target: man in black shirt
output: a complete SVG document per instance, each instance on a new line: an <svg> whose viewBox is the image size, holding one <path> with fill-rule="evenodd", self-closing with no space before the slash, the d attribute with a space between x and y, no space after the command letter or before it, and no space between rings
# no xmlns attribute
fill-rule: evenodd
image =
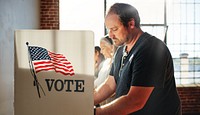
<svg viewBox="0 0 200 115"><path fill-rule="evenodd" d="M181 115L181 106L179 97L176 88L174 74L173 61L170 53L166 45L161 41L155 37L147 33L142 31L140 27L140 18L138 13L136 9L132 6L128 4L120 3L115 3L109 10L106 16L105 21L106 26L109 31L109 35L113 40L116 45L123 44L125 45L120 46L116 52L115 56L109 76L107 80L99 87L95 90L94 95L94 103L95 105L101 102L106 99L110 96L115 93L116 99L112 102L100 107L95 108L96 115L124 115L128 114L135 115Z"/></svg>

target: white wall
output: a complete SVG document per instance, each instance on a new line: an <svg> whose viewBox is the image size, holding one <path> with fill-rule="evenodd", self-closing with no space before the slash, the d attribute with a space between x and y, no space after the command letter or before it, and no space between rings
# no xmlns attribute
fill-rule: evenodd
<svg viewBox="0 0 200 115"><path fill-rule="evenodd" d="M0 0L0 115L12 115L14 114L13 110L14 110L13 106L14 94L14 30L19 29L37 29L39 28L40 12L40 0Z"/></svg>
<svg viewBox="0 0 200 115"><path fill-rule="evenodd" d="M99 45L100 41L100 40L104 35L104 0L64 0L59 0L60 5L59 7L60 15L59 13L60 19L60 29L63 30L90 30L94 32L95 44L95 45Z"/></svg>

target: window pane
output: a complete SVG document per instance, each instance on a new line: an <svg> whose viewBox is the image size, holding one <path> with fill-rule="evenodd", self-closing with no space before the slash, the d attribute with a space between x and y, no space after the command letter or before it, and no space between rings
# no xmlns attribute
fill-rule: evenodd
<svg viewBox="0 0 200 115"><path fill-rule="evenodd" d="M186 23L187 21L187 15L186 10L187 12L186 5L187 4L181 4L181 8L180 6L181 10L180 8L181 12L181 23Z"/></svg>
<svg viewBox="0 0 200 115"><path fill-rule="evenodd" d="M181 24L181 34L180 32L181 39L180 43L182 44L186 44L187 42L187 37L186 39L187 33L187 25L185 24Z"/></svg>
<svg viewBox="0 0 200 115"><path fill-rule="evenodd" d="M198 83L199 85L200 81L200 72L195 72L196 80L195 78L195 83Z"/></svg>
<svg viewBox="0 0 200 115"><path fill-rule="evenodd" d="M167 12L171 12L167 14L168 19L167 20L168 23L180 23L181 19L180 13L181 15L180 10L180 4L170 4L172 3L168 4L167 10L169 11Z"/></svg>
<svg viewBox="0 0 200 115"><path fill-rule="evenodd" d="M195 3L200 3L200 0L195 0Z"/></svg>
<svg viewBox="0 0 200 115"><path fill-rule="evenodd" d="M189 53L188 57L191 58L195 57L195 53L194 50L192 51L187 51L188 55ZM191 48L191 50L192 50L192 49Z"/></svg>
<svg viewBox="0 0 200 115"><path fill-rule="evenodd" d="M186 6L187 10L186 11L187 19L187 23L194 23L194 17L195 19L194 14L194 4L187 4L187 8Z"/></svg>
<svg viewBox="0 0 200 115"><path fill-rule="evenodd" d="M186 29L187 33L186 32L187 36L185 37L187 37L187 41L185 42L194 44L195 43L194 39L195 41L194 34L194 24L188 24L186 27L187 31Z"/></svg>
<svg viewBox="0 0 200 115"><path fill-rule="evenodd" d="M180 35L181 30L179 29L181 29L180 25L176 25L178 24L174 25L169 25L168 32L167 38L168 36L167 40L168 44L173 44L171 43L176 44L180 44L181 36L180 37L181 33Z"/></svg>
<svg viewBox="0 0 200 115"><path fill-rule="evenodd" d="M200 44L196 44L195 47L195 56L193 57L197 57L200 58Z"/></svg>
<svg viewBox="0 0 200 115"><path fill-rule="evenodd" d="M196 24L195 27L195 43L200 44L200 24ZM198 46L200 47L199 44Z"/></svg>
<svg viewBox="0 0 200 115"><path fill-rule="evenodd" d="M166 27L160 26L143 26L141 27L143 31L147 32L155 36L159 39L163 41L164 41L165 35L165 31L166 33L165 28Z"/></svg>
<svg viewBox="0 0 200 115"><path fill-rule="evenodd" d="M200 4L195 4L195 23L200 23Z"/></svg>

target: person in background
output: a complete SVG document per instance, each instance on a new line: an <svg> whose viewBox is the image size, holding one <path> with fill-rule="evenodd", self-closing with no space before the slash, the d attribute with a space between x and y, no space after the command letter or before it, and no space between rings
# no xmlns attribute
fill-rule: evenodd
<svg viewBox="0 0 200 115"><path fill-rule="evenodd" d="M95 53L94 57L95 63L95 78L99 77L98 76L99 70L102 68L103 62L105 59L104 55L101 53L101 48L99 46L95 46Z"/></svg>
<svg viewBox="0 0 200 115"><path fill-rule="evenodd" d="M100 68L99 72L97 76L97 79L95 79L94 84L94 88L95 88L102 84L107 78L110 71L112 60L114 52L114 47L112 39L107 36L103 36L105 37L101 38L100 43L101 52L105 58L105 60L103 61L101 69Z"/></svg>
<svg viewBox="0 0 200 115"><path fill-rule="evenodd" d="M116 3L112 5L105 17L105 24L109 32L109 37L114 41L116 40L120 42L113 42L115 43L125 44L117 49L108 78L104 83L94 90L94 106L100 103L115 93L115 100L109 103L99 107L94 108L94 114L97 115L158 115L181 115L181 104L180 99L177 92L174 75L173 61L169 50L165 44L160 40L154 36L142 31L140 27L140 19L139 14L136 8L128 4L122 3Z"/></svg>

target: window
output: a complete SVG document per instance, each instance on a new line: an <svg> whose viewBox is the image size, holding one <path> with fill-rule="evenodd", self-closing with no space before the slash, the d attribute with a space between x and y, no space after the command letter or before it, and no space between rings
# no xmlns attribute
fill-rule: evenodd
<svg viewBox="0 0 200 115"><path fill-rule="evenodd" d="M169 27L167 35L167 44L171 52L174 59L175 75L177 84L199 84L200 82L200 1L198 0L167 0L167 23Z"/></svg>

